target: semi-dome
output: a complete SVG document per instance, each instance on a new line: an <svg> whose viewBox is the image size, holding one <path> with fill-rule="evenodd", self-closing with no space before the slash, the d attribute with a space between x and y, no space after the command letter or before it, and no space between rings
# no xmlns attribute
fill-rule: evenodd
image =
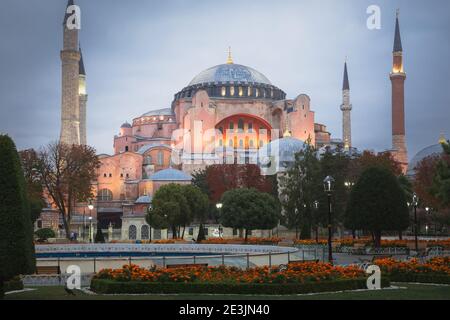
<svg viewBox="0 0 450 320"><path fill-rule="evenodd" d="M182 171L171 168L168 169L162 170L157 172L151 176L149 180L154 181L190 181L194 178L191 176L187 174Z"/></svg>
<svg viewBox="0 0 450 320"><path fill-rule="evenodd" d="M421 161L428 157L433 156L439 156L443 154L443 148L441 144L436 144L427 147L418 152L412 159L409 164L408 169L407 175L410 176L414 176L416 167L418 166Z"/></svg>
<svg viewBox="0 0 450 320"><path fill-rule="evenodd" d="M205 83L257 83L261 84L272 85L268 78L258 71L252 68L245 66L237 64L223 64L215 66L204 71L199 74L190 82L189 86L192 86Z"/></svg>

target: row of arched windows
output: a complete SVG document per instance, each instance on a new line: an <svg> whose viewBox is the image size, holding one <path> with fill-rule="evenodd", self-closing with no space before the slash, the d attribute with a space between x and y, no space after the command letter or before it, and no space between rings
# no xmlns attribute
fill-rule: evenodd
<svg viewBox="0 0 450 320"><path fill-rule="evenodd" d="M164 153L163 151L159 151L157 155L157 165L159 166L163 166L164 164ZM144 160L143 164L146 165L152 165L154 164L153 157L150 155L144 157Z"/></svg>
<svg viewBox="0 0 450 320"><path fill-rule="evenodd" d="M141 240L149 240L150 238L150 227L147 225L142 225L140 230L141 234ZM129 228L128 232L129 236L129 240L137 240L138 231L136 226L134 225L130 225ZM161 237L161 230L155 229L154 232L155 239L160 239Z"/></svg>

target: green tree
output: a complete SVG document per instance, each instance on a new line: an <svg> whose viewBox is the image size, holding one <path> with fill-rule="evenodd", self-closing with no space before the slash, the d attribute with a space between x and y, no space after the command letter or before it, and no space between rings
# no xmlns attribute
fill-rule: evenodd
<svg viewBox="0 0 450 320"><path fill-rule="evenodd" d="M438 164L436 169L436 173L434 177L433 182L432 192L441 202L443 207L450 207L450 141L447 141L447 143L442 143L444 154Z"/></svg>
<svg viewBox="0 0 450 320"><path fill-rule="evenodd" d="M203 228L203 225L208 217L209 207L209 201L208 197L201 189L196 186L192 185L184 185L183 188L184 195L187 201L188 205L190 209L191 216L185 221L190 222L195 219L200 225L199 234L197 238L198 242L205 240L205 236ZM183 230L183 234L182 238L184 238L184 232L186 225L185 223ZM203 234L201 233L203 230Z"/></svg>
<svg viewBox="0 0 450 320"><path fill-rule="evenodd" d="M147 218L147 222L154 228L171 228L173 238L177 238L179 235L179 230L181 226L185 226L192 222L192 216L190 207L184 191L184 186L177 184L169 184L161 187L155 194L152 201L151 206L148 211Z"/></svg>
<svg viewBox="0 0 450 320"><path fill-rule="evenodd" d="M28 202L24 176L16 146L10 137L4 135L0 135L0 297L3 297L3 286L4 282L19 274L25 274L32 273L35 268L32 224L30 214L30 207Z"/></svg>
<svg viewBox="0 0 450 320"><path fill-rule="evenodd" d="M317 199L318 189L321 185L320 180L320 163L313 146L308 143L303 150L296 155L296 159L294 165L290 168L285 176L281 179L282 193L281 198L284 211L283 223L290 229L295 229L297 239L300 228L300 239L311 239L311 229L315 221L313 218L314 210L314 203Z"/></svg>
<svg viewBox="0 0 450 320"><path fill-rule="evenodd" d="M105 240L104 235L101 228L99 222L97 225L97 230L94 241L96 243L105 243Z"/></svg>
<svg viewBox="0 0 450 320"><path fill-rule="evenodd" d="M222 201L223 206L221 210L221 222L223 226L236 229L245 230L245 239L247 240L249 231L256 230L268 230L276 227L280 218L280 209L276 200L269 194L257 191L256 189L241 188L237 189L231 190L223 194Z"/></svg>
<svg viewBox="0 0 450 320"><path fill-rule="evenodd" d="M406 229L409 224L409 214L405 194L394 174L389 170L383 167L377 166L365 170L352 190L345 216L345 225L349 228L353 228L371 231L373 236L376 248L381 245L381 235L382 231L397 231Z"/></svg>

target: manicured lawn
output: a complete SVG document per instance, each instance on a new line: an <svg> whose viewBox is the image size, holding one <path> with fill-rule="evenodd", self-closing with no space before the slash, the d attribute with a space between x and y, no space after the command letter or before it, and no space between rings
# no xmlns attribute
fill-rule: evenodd
<svg viewBox="0 0 450 320"><path fill-rule="evenodd" d="M404 284L394 283L393 285L402 289L391 289L378 291L350 292L327 294L301 295L299 296L259 296L237 295L151 295L131 296L119 295L115 296L95 295L88 295L77 290L75 297L68 295L62 287L40 287L33 291L21 293L16 293L5 297L6 300L191 300L195 299L206 300L256 300L275 300L279 299L284 300L369 300L373 299L386 300L410 300L414 299L435 300L450 300L450 286L442 286L411 284Z"/></svg>

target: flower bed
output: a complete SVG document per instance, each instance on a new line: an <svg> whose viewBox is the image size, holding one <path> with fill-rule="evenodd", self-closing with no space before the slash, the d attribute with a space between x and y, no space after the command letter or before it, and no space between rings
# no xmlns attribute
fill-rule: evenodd
<svg viewBox="0 0 450 320"><path fill-rule="evenodd" d="M241 294L245 293L260 294L286 294L361 289L366 287L366 276L363 271L356 267L342 267L319 263L300 263L289 265L285 271L279 271L274 268L255 268L247 270L231 267L213 267L203 268L199 267L171 269L144 269L134 265L127 265L120 269L113 270L107 269L100 271L92 280L91 287L95 292L104 293L232 293ZM384 285L389 286L389 280L384 278Z"/></svg>
<svg viewBox="0 0 450 320"><path fill-rule="evenodd" d="M392 281L403 282L441 283L450 284L450 257L435 257L423 263L419 262L416 258L409 261L398 261L392 258L384 259L377 259L374 263L380 267L383 272L387 273Z"/></svg>

